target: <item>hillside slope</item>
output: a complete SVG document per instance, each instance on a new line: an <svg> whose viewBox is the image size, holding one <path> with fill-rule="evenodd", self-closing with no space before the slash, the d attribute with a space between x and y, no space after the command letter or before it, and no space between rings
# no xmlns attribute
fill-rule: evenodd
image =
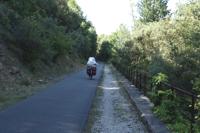
<svg viewBox="0 0 200 133"><path fill-rule="evenodd" d="M75 0L19 0L10 0L8 1L0 1L0 106L9 104L31 95L38 89L41 84L46 84L50 81L80 67L82 62L90 56L95 56L97 44L96 45L97 35L95 30L91 23L86 18Z"/></svg>
<svg viewBox="0 0 200 133"><path fill-rule="evenodd" d="M1 43L0 44L0 110L3 108L7 107L7 106L27 97L38 91L42 90L45 86L62 78L62 75L81 68L84 65L80 64L81 60L73 58L68 58L67 56L64 58L57 60L55 64L47 65L41 62L41 63L37 65L37 70L33 72L34 71L31 71L29 67L23 64L16 55L5 46L5 44Z"/></svg>

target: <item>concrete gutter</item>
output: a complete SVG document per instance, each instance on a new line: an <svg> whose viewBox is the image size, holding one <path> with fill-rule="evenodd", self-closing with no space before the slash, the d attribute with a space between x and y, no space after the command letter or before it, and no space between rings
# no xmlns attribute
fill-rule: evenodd
<svg viewBox="0 0 200 133"><path fill-rule="evenodd" d="M122 75L120 73L120 82L123 87L124 87L128 94L131 101L136 107L137 111L138 109L139 115L140 115L142 120L147 127L150 133L170 133L170 131L166 128L165 124L158 119L153 113L152 111L153 105L147 97L142 93L128 80Z"/></svg>

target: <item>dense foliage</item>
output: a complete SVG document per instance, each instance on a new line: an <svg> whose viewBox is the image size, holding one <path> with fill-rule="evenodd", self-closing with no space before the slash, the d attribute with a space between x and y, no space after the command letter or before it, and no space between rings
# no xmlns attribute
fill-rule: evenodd
<svg viewBox="0 0 200 133"><path fill-rule="evenodd" d="M22 61L27 64L35 64L35 62L44 62L48 64L50 62L54 62L61 56L70 56L85 58L92 55L94 56L96 53L96 42L97 36L94 28L90 22L83 16L80 7L76 4L75 0L11 0L7 1L0 1L0 40L7 44L8 47L17 54Z"/></svg>
<svg viewBox="0 0 200 133"><path fill-rule="evenodd" d="M143 17L140 21L136 21L132 32L130 32L125 28L121 28L117 31L108 37L109 42L113 44L113 48L112 61L114 65L117 65L124 69L124 71L128 68L132 68L136 70L148 73L150 77L162 73L162 74L157 76L162 80L162 75L166 75L168 82L173 85L189 91L194 92L198 95L200 95L200 35L200 0L195 0L188 4L180 6L176 13L170 18L160 19L152 19L152 21L143 21ZM187 122L185 122L184 114L179 113L177 116L177 111L186 109L189 104L186 104L186 97L182 98L173 98L176 100L172 101L167 100L171 95L171 91L160 91L162 92L151 93L151 97L154 102L161 102L161 96L164 99L162 103L159 103L155 111L166 123L170 124L169 127L175 131L189 132L190 126ZM196 113L196 131L199 132L200 115ZM196 101L195 107L200 113L199 101ZM178 117L173 117L174 114ZM120 34L123 33L123 36ZM170 112L174 113L173 115Z"/></svg>
<svg viewBox="0 0 200 133"><path fill-rule="evenodd" d="M194 2L188 5L183 5L178 11L173 18L159 21L160 22L145 23L137 22L134 29L132 33L124 33L128 36L129 35L131 37L119 37L121 31L118 31L109 37L109 41L114 45L114 49L113 62L123 64L127 66L131 66L137 69L148 71L152 76L160 72L164 73L169 76L169 81L176 85L180 87L191 89L194 84L198 81L200 73L199 69L200 63L200 37L200 19L199 14L200 10L200 6L199 2ZM197 91L199 89L194 89ZM120 63L125 62L127 63Z"/></svg>
<svg viewBox="0 0 200 133"><path fill-rule="evenodd" d="M101 45L99 53L98 58L99 59L102 61L108 61L112 56L112 44L111 43L107 41L103 41Z"/></svg>
<svg viewBox="0 0 200 133"><path fill-rule="evenodd" d="M144 22L151 22L158 21L166 17L167 14L169 14L169 12L167 8L167 6L168 0L141 0L139 4L138 3L140 15L141 17L141 21Z"/></svg>

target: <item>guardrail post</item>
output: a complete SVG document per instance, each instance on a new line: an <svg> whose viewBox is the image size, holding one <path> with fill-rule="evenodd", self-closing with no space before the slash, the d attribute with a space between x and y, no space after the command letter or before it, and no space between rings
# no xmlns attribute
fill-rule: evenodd
<svg viewBox="0 0 200 133"><path fill-rule="evenodd" d="M191 115L191 133L194 133L194 129L195 117L195 107L194 109L195 103L195 98L196 97L192 96L192 102Z"/></svg>
<svg viewBox="0 0 200 133"><path fill-rule="evenodd" d="M129 80L130 82L132 78L132 71L131 67L130 67Z"/></svg>
<svg viewBox="0 0 200 133"><path fill-rule="evenodd" d="M153 86L152 79L150 77L150 89L152 92Z"/></svg>
<svg viewBox="0 0 200 133"><path fill-rule="evenodd" d="M144 91L144 95L148 94L147 93L147 87L146 83L147 85L147 80L146 73L144 73L143 75L143 79L144 87L143 85Z"/></svg>
<svg viewBox="0 0 200 133"><path fill-rule="evenodd" d="M129 80L129 68L128 66L127 73L127 77Z"/></svg>
<svg viewBox="0 0 200 133"><path fill-rule="evenodd" d="M133 70L133 77L132 80L134 86L135 84L135 70Z"/></svg>
<svg viewBox="0 0 200 133"><path fill-rule="evenodd" d="M135 69L134 76L134 84L136 88L137 86L136 83L137 85L136 80L136 71Z"/></svg>
<svg viewBox="0 0 200 133"><path fill-rule="evenodd" d="M175 91L173 87L171 87L172 95L173 95L171 100L174 100L175 95Z"/></svg>
<svg viewBox="0 0 200 133"><path fill-rule="evenodd" d="M126 78L129 79L129 66L127 69Z"/></svg>
<svg viewBox="0 0 200 133"><path fill-rule="evenodd" d="M142 76L140 72L139 74L139 89L141 92L142 88Z"/></svg>
<svg viewBox="0 0 200 133"><path fill-rule="evenodd" d="M131 69L131 79L130 80L132 84L133 78L133 69Z"/></svg>
<svg viewBox="0 0 200 133"><path fill-rule="evenodd" d="M135 85L138 89L138 73L136 69L136 79L135 83L136 81Z"/></svg>

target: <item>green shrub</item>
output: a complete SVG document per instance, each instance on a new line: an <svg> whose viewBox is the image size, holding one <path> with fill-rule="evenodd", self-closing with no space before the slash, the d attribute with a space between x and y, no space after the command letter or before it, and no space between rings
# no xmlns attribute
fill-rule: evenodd
<svg viewBox="0 0 200 133"><path fill-rule="evenodd" d="M156 114L165 122L169 123L175 120L177 119L175 118L179 115L179 111L177 109L177 103L175 101L169 100L163 100L160 106L157 106L154 111L155 111Z"/></svg>
<svg viewBox="0 0 200 133"><path fill-rule="evenodd" d="M103 41L105 42L102 42L99 54L99 57L97 57L103 61L108 61L112 56L112 46L113 48L112 44L107 41Z"/></svg>
<svg viewBox="0 0 200 133"><path fill-rule="evenodd" d="M160 84L162 82L167 82L168 81L168 77L164 74L163 73L160 73L156 74L154 77L153 75L152 81L154 86L155 84L155 86Z"/></svg>
<svg viewBox="0 0 200 133"><path fill-rule="evenodd" d="M157 106L161 105L161 103L165 100L173 100L175 96L174 95L172 91L170 90L159 90L155 92L151 92L150 94L150 98L152 102L153 102L155 106Z"/></svg>
<svg viewBox="0 0 200 133"><path fill-rule="evenodd" d="M178 121L176 121L172 123L171 122L168 126L170 130L171 129L173 133L189 133L190 131L190 127L189 122L184 122L186 123L182 122L185 120L181 120L181 121L176 122Z"/></svg>
<svg viewBox="0 0 200 133"><path fill-rule="evenodd" d="M86 58L89 56L95 56L96 52L96 41L97 37L96 32L94 28L90 22L85 19L80 8L74 0L68 0L70 1L62 0L19 0L21 1L13 0L3 2L0 6L0 30L0 39L5 41L8 45L11 50L15 52L24 62L30 66L34 65L41 61L48 65L51 62L55 62L55 60L61 56L78 56L82 58Z"/></svg>

